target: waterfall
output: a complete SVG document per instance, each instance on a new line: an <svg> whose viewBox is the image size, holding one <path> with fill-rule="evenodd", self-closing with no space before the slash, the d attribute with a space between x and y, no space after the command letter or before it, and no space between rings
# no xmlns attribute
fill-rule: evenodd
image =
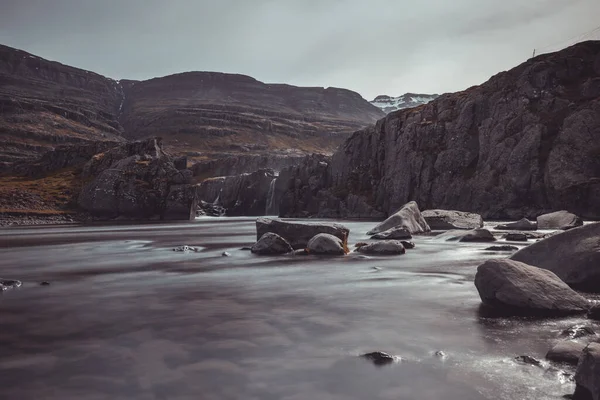
<svg viewBox="0 0 600 400"><path fill-rule="evenodd" d="M275 189L276 179L278 178L274 178L271 182L267 196L267 200L265 212L265 215L270 215L274 212L273 208L273 204L275 195Z"/></svg>
<svg viewBox="0 0 600 400"><path fill-rule="evenodd" d="M222 192L223 189L221 188L217 197L212 204L214 205L218 205L219 204L220 196Z"/></svg>

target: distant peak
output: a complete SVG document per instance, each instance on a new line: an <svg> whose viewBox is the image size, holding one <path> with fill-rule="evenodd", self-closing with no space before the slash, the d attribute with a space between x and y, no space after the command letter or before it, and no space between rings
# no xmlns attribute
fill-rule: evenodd
<svg viewBox="0 0 600 400"><path fill-rule="evenodd" d="M405 94L397 97L393 97L386 95L378 96L370 103L387 113L403 109L416 107L430 102L440 96L437 94L428 94L406 93Z"/></svg>

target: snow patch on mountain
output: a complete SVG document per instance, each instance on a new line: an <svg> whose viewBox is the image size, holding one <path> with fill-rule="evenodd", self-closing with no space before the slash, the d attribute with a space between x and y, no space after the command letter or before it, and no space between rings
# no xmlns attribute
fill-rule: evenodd
<svg viewBox="0 0 600 400"><path fill-rule="evenodd" d="M426 104L440 96L437 94L423 94L408 93L397 97L393 97L385 95L378 96L372 101L370 103L379 108L386 113L388 113L403 109L416 107L423 104Z"/></svg>

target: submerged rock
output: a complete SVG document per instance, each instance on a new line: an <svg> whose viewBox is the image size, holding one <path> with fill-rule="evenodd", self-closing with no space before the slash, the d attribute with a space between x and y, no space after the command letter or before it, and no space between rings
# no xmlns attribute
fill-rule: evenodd
<svg viewBox="0 0 600 400"><path fill-rule="evenodd" d="M590 343L583 351L579 360L575 376L576 388L574 399L579 400L589 399L596 400L600 400L600 344L596 343Z"/></svg>
<svg viewBox="0 0 600 400"><path fill-rule="evenodd" d="M199 250L198 248L186 245L182 245L184 246L180 246L173 249L173 251L180 252L198 252Z"/></svg>
<svg viewBox="0 0 600 400"><path fill-rule="evenodd" d="M571 289L554 274L550 271L538 268L519 262L507 259L494 259L486 262L478 267L475 279L475 285L484 304L499 309L517 314L537 316L575 314L586 312L589 306L587 300Z"/></svg>
<svg viewBox="0 0 600 400"><path fill-rule="evenodd" d="M520 355L522 356L516 356L514 360L519 363L521 364L525 364L530 365L541 367L542 365L541 361L540 361L533 357L525 355Z"/></svg>
<svg viewBox="0 0 600 400"><path fill-rule="evenodd" d="M505 234L504 239L506 239L508 241L528 241L528 236L522 233L510 233L506 235Z"/></svg>
<svg viewBox="0 0 600 400"><path fill-rule="evenodd" d="M309 241L315 236L321 233L326 233L338 237L345 245L349 234L349 229L342 225L333 223L317 223L313 224L287 221L283 221L278 219L258 218L256 222L257 234L257 238L262 237L265 233L270 232L275 233L289 242L294 249L303 249L307 247Z"/></svg>
<svg viewBox="0 0 600 400"><path fill-rule="evenodd" d="M483 227L483 218L478 214L460 211L446 210L425 210L422 214L424 219L432 230L442 230L465 229L469 230Z"/></svg>
<svg viewBox="0 0 600 400"><path fill-rule="evenodd" d="M583 220L576 215L564 210L542 215L537 218L538 229L561 229L565 230L577 227L583 225Z"/></svg>
<svg viewBox="0 0 600 400"><path fill-rule="evenodd" d="M485 249L487 251L517 251L519 248L515 246L507 245L501 245L497 246L492 246Z"/></svg>
<svg viewBox="0 0 600 400"><path fill-rule="evenodd" d="M511 259L551 271L570 286L579 290L594 292L600 292L600 223L593 223L552 236L524 248L512 255Z"/></svg>
<svg viewBox="0 0 600 400"><path fill-rule="evenodd" d="M365 354L359 356L366 359L370 361L374 364L378 366L380 366L390 364L396 361L396 357L395 357L383 352L373 352Z"/></svg>
<svg viewBox="0 0 600 400"><path fill-rule="evenodd" d="M579 359L582 352L587 345L582 343L571 341L561 341L549 350L545 358L551 361L566 363L572 365L577 365Z"/></svg>
<svg viewBox="0 0 600 400"><path fill-rule="evenodd" d="M288 241L282 237L276 234L271 232L267 232L261 236L257 243L252 246L251 251L252 253L260 255L275 255L291 253L294 250Z"/></svg>
<svg viewBox="0 0 600 400"><path fill-rule="evenodd" d="M596 335L596 333L593 328L594 327L583 325L575 325L567 329L562 332L562 336L568 337L572 339L577 339L582 337Z"/></svg>
<svg viewBox="0 0 600 400"><path fill-rule="evenodd" d="M411 241L401 240L400 242L406 250L407 249L414 249L416 247L415 243Z"/></svg>
<svg viewBox="0 0 600 400"><path fill-rule="evenodd" d="M0 279L0 291L4 291L6 290L20 287L22 284L22 282L18 280L4 279Z"/></svg>
<svg viewBox="0 0 600 400"><path fill-rule="evenodd" d="M537 230L538 226L537 222L532 222L525 218L518 220L520 221L499 225L494 228L500 230Z"/></svg>
<svg viewBox="0 0 600 400"><path fill-rule="evenodd" d="M467 231L461 230L454 230L446 232L436 236L436 239L441 240L451 241L466 242L490 242L496 240L492 233L486 229L481 228Z"/></svg>
<svg viewBox="0 0 600 400"><path fill-rule="evenodd" d="M374 235L373 234L372 239L383 240L393 240L408 239L412 239L412 234L404 227L395 227Z"/></svg>
<svg viewBox="0 0 600 400"><path fill-rule="evenodd" d="M402 208L367 233L369 235L374 235L388 230L394 228L403 228L412 234L428 232L431 230L427 223L420 212L417 203L412 201L403 206Z"/></svg>
<svg viewBox="0 0 600 400"><path fill-rule="evenodd" d="M326 255L345 255L346 251L344 247L344 244L341 239L337 237L330 234L322 233L315 236L308 242L307 249L309 254Z"/></svg>
<svg viewBox="0 0 600 400"><path fill-rule="evenodd" d="M372 243L371 243L358 247L357 251L364 254L393 255L405 254L405 249L403 245L400 241L394 240L384 240Z"/></svg>

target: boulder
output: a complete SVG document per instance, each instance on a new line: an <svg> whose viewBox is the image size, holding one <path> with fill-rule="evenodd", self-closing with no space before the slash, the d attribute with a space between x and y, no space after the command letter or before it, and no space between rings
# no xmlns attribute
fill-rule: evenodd
<svg viewBox="0 0 600 400"><path fill-rule="evenodd" d="M438 240L452 241L465 242L490 242L496 240L492 233L486 229L480 228L476 229L467 231L461 230L454 230L443 233L435 237L437 241Z"/></svg>
<svg viewBox="0 0 600 400"><path fill-rule="evenodd" d="M498 246L492 246L485 249L487 251L517 251L519 248L515 246L507 245L502 245Z"/></svg>
<svg viewBox="0 0 600 400"><path fill-rule="evenodd" d="M449 210L425 210L422 214L424 219L432 230L441 230L464 229L470 230L483 227L483 218L478 214L466 212Z"/></svg>
<svg viewBox="0 0 600 400"><path fill-rule="evenodd" d="M484 305L490 306L501 310L526 315L536 316L573 314L586 312L589 306L587 300L570 288L554 274L547 270L538 268L519 262L508 259L495 259L487 261L478 267L475 279L475 284Z"/></svg>
<svg viewBox="0 0 600 400"><path fill-rule="evenodd" d="M257 234L257 238L262 237L265 233L270 232L275 233L287 240L294 249L303 249L307 247L309 241L315 236L321 233L325 233L333 235L342 240L345 246L349 233L349 229L342 225L333 223L317 223L313 224L287 221L283 221L278 219L262 218L258 218L256 222Z"/></svg>
<svg viewBox="0 0 600 400"><path fill-rule="evenodd" d="M504 238L508 241L528 241L528 237L526 234L520 233L510 233L504 236Z"/></svg>
<svg viewBox="0 0 600 400"><path fill-rule="evenodd" d="M346 252L343 241L339 238L330 234L322 233L315 236L308 242L307 249L309 254L326 255L345 255Z"/></svg>
<svg viewBox="0 0 600 400"><path fill-rule="evenodd" d="M579 324L566 329L562 333L562 337L567 337L571 339L576 339L587 336L597 335L592 326Z"/></svg>
<svg viewBox="0 0 600 400"><path fill-rule="evenodd" d="M252 253L260 255L273 255L286 254L294 251L289 242L282 237L274 233L268 232L261 236L259 240L252 246L251 251Z"/></svg>
<svg viewBox="0 0 600 400"><path fill-rule="evenodd" d="M538 225L537 222L532 222L525 218L518 220L520 221L505 224L497 225L494 229L501 230L537 230Z"/></svg>
<svg viewBox="0 0 600 400"><path fill-rule="evenodd" d="M22 284L22 282L18 280L6 279L1 279L0 277L0 291L4 291L6 290L20 287Z"/></svg>
<svg viewBox="0 0 600 400"><path fill-rule="evenodd" d="M387 255L394 255L405 254L405 249L403 245L400 241L394 240L384 240L376 242L357 247L357 251L364 254Z"/></svg>
<svg viewBox="0 0 600 400"><path fill-rule="evenodd" d="M414 242L411 241L401 240L401 243L405 249L414 249L416 247Z"/></svg>
<svg viewBox="0 0 600 400"><path fill-rule="evenodd" d="M538 229L561 229L566 230L583 225L583 220L576 215L564 210L560 211L542 215L537 218Z"/></svg>
<svg viewBox="0 0 600 400"><path fill-rule="evenodd" d="M404 227L395 227L374 235L373 234L372 239L383 240L395 240L408 239L412 239L411 233Z"/></svg>
<svg viewBox="0 0 600 400"><path fill-rule="evenodd" d="M361 357L372 362L374 364L378 366L380 366L393 363L397 358L386 353L382 352L370 352L372 353L367 353L360 356Z"/></svg>
<svg viewBox="0 0 600 400"><path fill-rule="evenodd" d="M587 345L582 343L571 341L561 341L549 350L545 358L551 361L566 363L572 365L577 365L579 359L582 352Z"/></svg>
<svg viewBox="0 0 600 400"><path fill-rule="evenodd" d="M587 315L588 318L591 319L596 320L600 320L600 303L598 303L591 307Z"/></svg>
<svg viewBox="0 0 600 400"><path fill-rule="evenodd" d="M369 235L374 235L396 227L404 228L412 234L428 232L431 230L427 223L421 214L418 207L417 202L411 201L403 206L403 207L367 233Z"/></svg>
<svg viewBox="0 0 600 400"><path fill-rule="evenodd" d="M583 351L580 357L575 375L576 389L574 397L575 400L585 399L600 400L600 343L590 343Z"/></svg>
<svg viewBox="0 0 600 400"><path fill-rule="evenodd" d="M551 271L570 286L576 289L593 292L600 292L600 223L592 223L549 237L520 250L511 257L514 261L518 261Z"/></svg>

